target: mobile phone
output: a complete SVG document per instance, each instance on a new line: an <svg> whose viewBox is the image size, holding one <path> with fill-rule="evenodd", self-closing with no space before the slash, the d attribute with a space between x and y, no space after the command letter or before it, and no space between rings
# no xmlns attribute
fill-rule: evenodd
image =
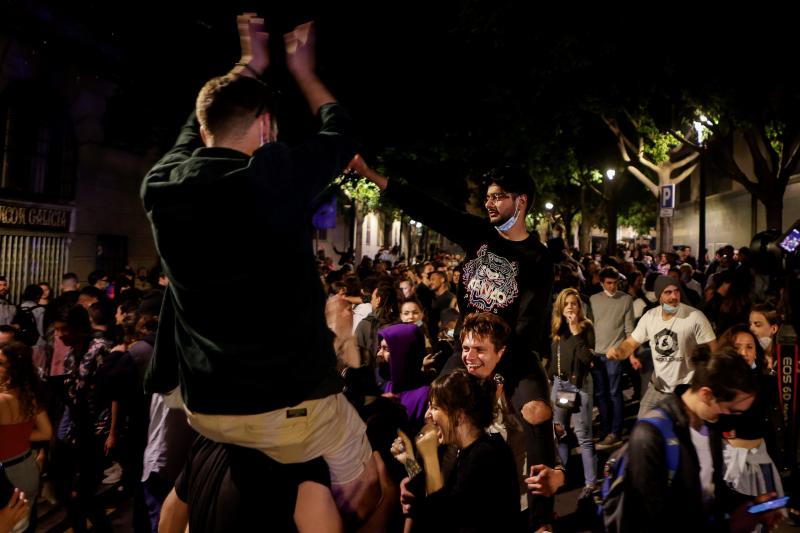
<svg viewBox="0 0 800 533"><path fill-rule="evenodd" d="M800 244L800 231L796 228L792 228L780 239L779 246L788 253L795 252Z"/></svg>
<svg viewBox="0 0 800 533"><path fill-rule="evenodd" d="M747 508L747 512L750 514L755 514L764 513L775 509L779 509L784 507L788 504L789 496L785 496L777 498L758 504L753 505Z"/></svg>

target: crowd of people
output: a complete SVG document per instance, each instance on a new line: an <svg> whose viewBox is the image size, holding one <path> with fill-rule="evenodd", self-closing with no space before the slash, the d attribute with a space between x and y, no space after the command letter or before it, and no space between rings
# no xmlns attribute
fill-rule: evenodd
<svg viewBox="0 0 800 533"><path fill-rule="evenodd" d="M0 276L0 461L14 491L0 514L0 532L35 530L33 503L46 484L67 510L73 530L110 531L111 525L97 493L101 483L117 476L134 501L132 530L139 531L459 531L553 531L555 493L566 484L573 440L579 449L583 475L582 501L610 506L599 493L598 450L627 455L624 497L605 527L623 531L693 529L744 531L777 524L786 511L746 514L747 505L784 494L783 482L794 466L779 389L776 335L788 308L776 282L752 264L749 250L723 247L709 266L700 269L687 248L654 256L646 246L615 254L581 255L558 237L544 242L524 224L536 196L532 180L518 169L503 166L485 176L485 218L469 215L429 197L403 181L378 175L358 154L347 113L316 75L313 24L304 24L285 35L286 65L321 126L311 140L291 149L278 141L273 94L261 79L270 62L263 19L247 13L237 19L243 57L229 73L206 83L175 145L145 177L141 193L164 270L157 280L130 270L116 280L94 271L82 289L75 274L65 274L57 298L46 284L27 287L18 306L7 303L8 283ZM396 248L356 263L351 250L338 261L312 252L311 214L321 191L344 170L371 180L399 207L459 245L462 251L405 259ZM243 227L258 229L282 252L282 262L260 262L246 256L250 240ZM281 308L230 292L260 277L274 280L271 297ZM667 418L680 450L677 469L665 462L664 450L673 444L648 420ZM624 391L630 384L642 421L626 425ZM229 216L208 218L211 208L229 210ZM227 272L226 278L210 279L208 272Z"/></svg>

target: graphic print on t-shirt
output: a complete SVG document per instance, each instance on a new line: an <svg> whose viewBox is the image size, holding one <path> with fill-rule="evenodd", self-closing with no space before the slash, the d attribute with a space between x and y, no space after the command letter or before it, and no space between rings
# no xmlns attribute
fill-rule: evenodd
<svg viewBox="0 0 800 533"><path fill-rule="evenodd" d="M480 311L496 312L511 305L516 299L519 293L516 277L518 270L518 264L495 254L487 251L487 245L482 245L478 251L476 258L466 263L463 270L463 282L467 292L466 296L469 305Z"/></svg>
<svg viewBox="0 0 800 533"><path fill-rule="evenodd" d="M664 329L656 333L654 347L658 355L657 359L660 361L669 361L682 360L684 357L672 357L678 350L678 340L677 333L672 331L671 329Z"/></svg>

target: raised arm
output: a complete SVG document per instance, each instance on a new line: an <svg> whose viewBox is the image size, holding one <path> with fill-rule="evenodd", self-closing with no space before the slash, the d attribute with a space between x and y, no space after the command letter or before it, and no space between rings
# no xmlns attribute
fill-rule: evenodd
<svg viewBox="0 0 800 533"><path fill-rule="evenodd" d="M405 184L398 180L386 178L369 167L360 155L356 155L348 165L347 170L353 170L360 175L374 183L382 190L386 192L387 197L407 214L413 218L422 222L454 242L466 248L475 240L481 239L485 235L485 231L490 227L486 221L438 200L416 188Z"/></svg>
<svg viewBox="0 0 800 533"><path fill-rule="evenodd" d="M312 114L316 115L323 105L337 101L316 75L315 34L313 22L308 22L298 26L291 32L284 35L284 39L286 47L286 54L287 66L311 108Z"/></svg>
<svg viewBox="0 0 800 533"><path fill-rule="evenodd" d="M229 73L251 77L260 78L269 65L268 35L265 31L263 18L256 17L254 13L245 13L237 17L237 25L240 41L241 56L239 61Z"/></svg>

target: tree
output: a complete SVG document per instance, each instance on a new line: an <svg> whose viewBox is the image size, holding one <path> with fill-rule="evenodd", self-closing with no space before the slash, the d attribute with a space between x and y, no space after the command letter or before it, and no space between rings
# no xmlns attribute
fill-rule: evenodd
<svg viewBox="0 0 800 533"><path fill-rule="evenodd" d="M656 200L655 209L660 209L659 201L661 186L668 185L677 185L690 176L697 166L696 158L700 157L695 145L669 132L661 132L646 115L635 117L628 113L623 113L634 130L634 137L624 133L616 117L602 116L603 120L616 139L619 152L627 171L645 185ZM668 217L659 217L658 246L663 251L670 251L672 247L672 219Z"/></svg>
<svg viewBox="0 0 800 533"><path fill-rule="evenodd" d="M797 173L800 162L800 121L780 120L745 122L738 126L728 117L727 124L709 123L708 126L715 134L708 146L711 161L728 174L731 179L739 183L766 207L767 228L781 231L783 227L783 199L790 177ZM737 141L743 141L752 162L752 167L735 156L736 147L740 145ZM702 150L701 146L693 145L697 153Z"/></svg>

